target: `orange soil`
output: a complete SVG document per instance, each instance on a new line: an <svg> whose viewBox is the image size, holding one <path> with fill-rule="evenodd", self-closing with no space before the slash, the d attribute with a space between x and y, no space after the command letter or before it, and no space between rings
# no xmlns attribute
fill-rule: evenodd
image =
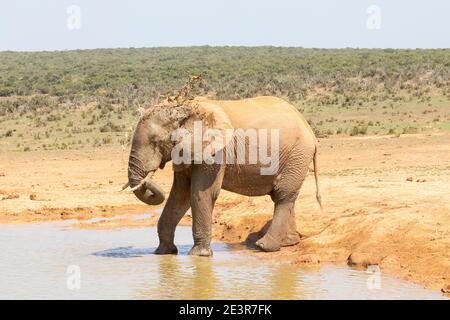
<svg viewBox="0 0 450 320"><path fill-rule="evenodd" d="M306 179L296 206L297 227L303 238L300 244L274 253L263 253L249 248L248 253L269 259L285 259L296 264L308 265L326 262L347 263L362 267L377 263L382 271L428 287L445 291L450 290L450 176L450 134L436 135L404 135L399 138L389 137L337 138L321 139L319 158L321 192L324 204L322 213L315 201L315 184L311 175ZM118 192L126 181L127 153L118 148L96 150L13 153L0 154L0 223L25 223L64 219L79 219L78 228L110 228L156 224L157 214L146 220L133 220L131 213L152 212L153 208L143 205L130 192ZM237 243L257 237L257 233L271 218L273 207L269 197L250 198L222 191L215 208L213 229L215 238L230 243ZM171 167L167 166L165 170L158 172L155 179L169 192L172 176ZM86 223L86 218L119 216L115 220ZM188 214L181 223L190 224L190 218Z"/></svg>

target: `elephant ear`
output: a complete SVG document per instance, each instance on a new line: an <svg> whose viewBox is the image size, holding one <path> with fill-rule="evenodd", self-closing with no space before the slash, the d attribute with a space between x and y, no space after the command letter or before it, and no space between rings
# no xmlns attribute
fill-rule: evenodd
<svg viewBox="0 0 450 320"><path fill-rule="evenodd" d="M179 171L184 169L194 163L201 163L203 162L210 163L216 162L220 159L225 162L225 154L227 150L227 145L232 143L233 126L228 116L219 104L198 100L193 103L190 116L184 122L180 128L185 135L183 154L186 158L180 163L172 159L173 163L174 171ZM179 137L176 141L179 147L182 145ZM190 152L188 158L184 152ZM176 155L180 150L175 150ZM191 145L187 146L188 142Z"/></svg>

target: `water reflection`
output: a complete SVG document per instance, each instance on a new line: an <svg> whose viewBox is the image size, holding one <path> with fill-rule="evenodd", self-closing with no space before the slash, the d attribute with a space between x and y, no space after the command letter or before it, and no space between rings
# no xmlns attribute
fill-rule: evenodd
<svg viewBox="0 0 450 320"><path fill-rule="evenodd" d="M158 259L158 287L160 291L161 297L166 297L168 292L175 293L172 299L177 299L177 290L181 294L182 292L186 292L186 282L182 280L183 271L178 262L176 257L172 256L168 256L163 259ZM152 297L152 292L147 292L149 293L141 292L142 297ZM151 284L147 290L154 288Z"/></svg>
<svg viewBox="0 0 450 320"><path fill-rule="evenodd" d="M200 257L191 257L194 263L193 274L193 280L191 285L192 295L193 299L213 299L216 291L216 284L218 283L215 272L213 270L213 264L207 259Z"/></svg>
<svg viewBox="0 0 450 320"><path fill-rule="evenodd" d="M273 268L271 276L268 282L270 285L270 295L275 298L284 299L299 299L306 298L306 296L301 294L306 291L302 287L303 283L299 279L299 273L295 272L285 272L287 267L289 270L289 266L282 265L278 265Z"/></svg>
<svg viewBox="0 0 450 320"><path fill-rule="evenodd" d="M203 257L183 256L158 256L157 260L158 266L158 298L163 299L214 299L218 288L216 285L219 281L214 270L214 263L211 263L211 259ZM149 285L150 290L141 293L141 297L153 298L156 294ZM185 250L180 250L181 254Z"/></svg>
<svg viewBox="0 0 450 320"><path fill-rule="evenodd" d="M144 228L113 230L89 230L63 229L57 224L0 226L0 298L10 298L107 299L131 298L144 299L331 299L357 298L362 299L397 299L442 298L442 294L382 275L382 290L369 291L366 285L367 276L366 272L330 266L311 270L300 269L287 265L250 257L239 251L239 247L233 248L220 244L213 244L214 258L187 256L192 240L190 228L182 227L177 230L176 241L180 255L161 256L153 254L158 242L155 228ZM81 271L81 286L79 290L68 290L66 269L70 265L78 265Z"/></svg>

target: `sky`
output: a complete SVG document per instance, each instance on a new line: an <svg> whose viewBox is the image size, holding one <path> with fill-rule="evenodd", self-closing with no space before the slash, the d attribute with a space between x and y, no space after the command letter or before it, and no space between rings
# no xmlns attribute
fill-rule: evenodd
<svg viewBox="0 0 450 320"><path fill-rule="evenodd" d="M214 46L257 46L264 45L318 48L450 48L450 1L446 0L227 0L121 0L0 0L0 51L43 51L103 48L209 45Z"/></svg>

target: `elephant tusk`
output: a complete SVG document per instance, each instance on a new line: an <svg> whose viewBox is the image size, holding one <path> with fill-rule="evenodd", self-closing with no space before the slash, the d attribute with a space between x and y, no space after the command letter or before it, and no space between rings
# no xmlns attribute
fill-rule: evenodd
<svg viewBox="0 0 450 320"><path fill-rule="evenodd" d="M142 187L144 185L144 181L141 181L139 184L129 190L133 192L135 191Z"/></svg>
<svg viewBox="0 0 450 320"><path fill-rule="evenodd" d="M125 190L126 189L130 186L129 182L127 182L122 188L120 191L120 192Z"/></svg>

